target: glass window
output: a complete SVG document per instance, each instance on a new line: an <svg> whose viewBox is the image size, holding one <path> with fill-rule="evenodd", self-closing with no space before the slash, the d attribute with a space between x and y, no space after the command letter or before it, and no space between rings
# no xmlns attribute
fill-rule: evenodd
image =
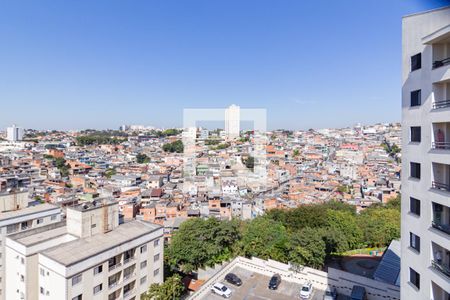
<svg viewBox="0 0 450 300"><path fill-rule="evenodd" d="M410 141L413 142L421 142L421 127L410 127Z"/></svg>
<svg viewBox="0 0 450 300"><path fill-rule="evenodd" d="M411 71L414 71L421 68L421 53L418 53L418 54L411 56Z"/></svg>
<svg viewBox="0 0 450 300"><path fill-rule="evenodd" d="M416 90L411 92L410 105L411 107L416 106L420 106L421 104L421 90Z"/></svg>
<svg viewBox="0 0 450 300"><path fill-rule="evenodd" d="M82 278L82 274L77 274L79 275L74 275L76 276L72 277L72 286L73 286L81 282Z"/></svg>
<svg viewBox="0 0 450 300"><path fill-rule="evenodd" d="M154 241L154 247L158 246L159 244L159 239L158 239Z"/></svg>
<svg viewBox="0 0 450 300"><path fill-rule="evenodd" d="M147 277L145 276L140 279L140 283L141 285L145 283L147 279Z"/></svg>
<svg viewBox="0 0 450 300"><path fill-rule="evenodd" d="M140 253L143 253L147 251L147 245L144 245L140 247Z"/></svg>
<svg viewBox="0 0 450 300"><path fill-rule="evenodd" d="M410 247L420 252L420 237L411 232L410 233Z"/></svg>
<svg viewBox="0 0 450 300"><path fill-rule="evenodd" d="M160 258L160 254L156 254L155 256L154 254L154 262L158 261Z"/></svg>
<svg viewBox="0 0 450 300"><path fill-rule="evenodd" d="M420 216L421 210L421 204L420 200L416 199L412 197L410 197L410 212L419 216Z"/></svg>
<svg viewBox="0 0 450 300"><path fill-rule="evenodd" d="M101 273L103 268L103 265L100 265L94 268L94 275Z"/></svg>
<svg viewBox="0 0 450 300"><path fill-rule="evenodd" d="M95 294L99 293L102 289L102 284L98 284L100 285L95 286L93 290L94 295Z"/></svg>
<svg viewBox="0 0 450 300"><path fill-rule="evenodd" d="M154 270L154 274L152 275L157 276L159 273L159 268Z"/></svg>
<svg viewBox="0 0 450 300"><path fill-rule="evenodd" d="M140 268L142 269L146 267L147 265L147 261L146 260L140 263Z"/></svg>
<svg viewBox="0 0 450 300"><path fill-rule="evenodd" d="M421 167L420 163L411 162L410 165L410 176L414 178L420 179L421 175Z"/></svg>
<svg viewBox="0 0 450 300"><path fill-rule="evenodd" d="M414 269L410 268L410 283L412 283L418 289L420 289L420 274L415 271Z"/></svg>

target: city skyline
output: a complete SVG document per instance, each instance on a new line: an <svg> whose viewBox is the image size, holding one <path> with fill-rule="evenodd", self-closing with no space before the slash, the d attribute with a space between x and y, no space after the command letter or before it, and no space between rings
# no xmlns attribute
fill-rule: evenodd
<svg viewBox="0 0 450 300"><path fill-rule="evenodd" d="M421 1L417 0L335 3L290 2L275 6L268 2L225 3L192 2L188 4L146 3L127 4L112 2L58 4L47 2L22 7L13 2L2 3L0 36L8 46L0 48L0 98L2 102L0 113L0 129L16 123L25 128L47 129L116 128L122 124L146 124L163 127L181 127L183 108L216 108L235 103L244 108L266 108L268 113L268 128L298 129L344 127L359 123L396 122L400 120L399 98L401 34L400 16L445 5L448 1ZM355 71L362 66L368 70L363 77ZM370 39L360 39L365 34Z"/></svg>

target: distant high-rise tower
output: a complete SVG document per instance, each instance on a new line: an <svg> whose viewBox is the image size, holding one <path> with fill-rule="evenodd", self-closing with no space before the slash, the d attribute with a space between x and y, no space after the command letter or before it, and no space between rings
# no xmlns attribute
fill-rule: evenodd
<svg viewBox="0 0 450 300"><path fill-rule="evenodd" d="M7 128L7 140L12 142L21 141L23 138L23 128L17 127L16 125L12 125L12 126Z"/></svg>
<svg viewBox="0 0 450 300"><path fill-rule="evenodd" d="M233 104L228 108L225 111L225 132L228 138L235 138L239 136L240 132L240 107Z"/></svg>

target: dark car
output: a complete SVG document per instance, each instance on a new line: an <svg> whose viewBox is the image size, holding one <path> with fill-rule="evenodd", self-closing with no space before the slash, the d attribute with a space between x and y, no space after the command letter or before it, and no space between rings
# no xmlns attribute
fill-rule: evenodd
<svg viewBox="0 0 450 300"><path fill-rule="evenodd" d="M280 284L281 282L281 276L278 274L274 274L271 278L269 282L268 288L272 290L276 290Z"/></svg>
<svg viewBox="0 0 450 300"><path fill-rule="evenodd" d="M241 286L242 285L242 281L238 276L233 273L228 273L225 277L225 279L227 282L237 286Z"/></svg>

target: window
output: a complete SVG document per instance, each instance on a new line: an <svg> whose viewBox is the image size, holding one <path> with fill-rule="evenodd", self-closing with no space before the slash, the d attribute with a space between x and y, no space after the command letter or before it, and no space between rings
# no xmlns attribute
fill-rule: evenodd
<svg viewBox="0 0 450 300"><path fill-rule="evenodd" d="M24 264L25 261L23 257L21 257L20 260L21 264Z"/></svg>
<svg viewBox="0 0 450 300"><path fill-rule="evenodd" d="M420 200L416 199L412 197L410 197L410 212L416 215L420 216L421 210L421 206L420 208L421 203Z"/></svg>
<svg viewBox="0 0 450 300"><path fill-rule="evenodd" d="M410 141L413 142L421 142L421 127L411 127L410 130Z"/></svg>
<svg viewBox="0 0 450 300"><path fill-rule="evenodd" d="M154 254L154 262L158 261L160 258L160 254L156 254L155 256Z"/></svg>
<svg viewBox="0 0 450 300"><path fill-rule="evenodd" d="M91 228L95 228L96 226L96 224L92 224L91 227Z"/></svg>
<svg viewBox="0 0 450 300"><path fill-rule="evenodd" d="M94 268L94 275L101 273L103 268L103 265L100 265Z"/></svg>
<svg viewBox="0 0 450 300"><path fill-rule="evenodd" d="M82 294L81 294L77 296L72 298L72 300L82 300Z"/></svg>
<svg viewBox="0 0 450 300"><path fill-rule="evenodd" d="M93 290L93 293L96 294L100 292L101 290L102 292L102 284L98 284L100 285L95 286Z"/></svg>
<svg viewBox="0 0 450 300"><path fill-rule="evenodd" d="M157 269L155 269L153 275L156 276L159 274L159 268Z"/></svg>
<svg viewBox="0 0 450 300"><path fill-rule="evenodd" d="M410 165L410 175L413 179L414 178L420 179L420 165L419 163L411 162Z"/></svg>
<svg viewBox="0 0 450 300"><path fill-rule="evenodd" d="M140 279L140 283L141 285L144 284L147 280L147 276L145 276Z"/></svg>
<svg viewBox="0 0 450 300"><path fill-rule="evenodd" d="M44 295L45 293L45 291L43 287L40 287L40 294Z"/></svg>
<svg viewBox="0 0 450 300"><path fill-rule="evenodd" d="M143 253L147 251L147 245L144 245L140 247L140 253Z"/></svg>
<svg viewBox="0 0 450 300"><path fill-rule="evenodd" d="M411 72L421 68L421 53L418 53L418 54L411 56Z"/></svg>
<svg viewBox="0 0 450 300"><path fill-rule="evenodd" d="M51 216L51 220L53 221L57 219L57 215L56 214Z"/></svg>
<svg viewBox="0 0 450 300"><path fill-rule="evenodd" d="M17 224L13 224L11 225L7 225L7 234L9 234L17 231Z"/></svg>
<svg viewBox="0 0 450 300"><path fill-rule="evenodd" d="M79 275L74 275L76 276L72 277L72 286L73 286L81 282L82 278L82 274L77 274Z"/></svg>
<svg viewBox="0 0 450 300"><path fill-rule="evenodd" d="M411 232L410 233L410 247L420 252L420 237Z"/></svg>
<svg viewBox="0 0 450 300"><path fill-rule="evenodd" d="M159 244L159 239L158 239L154 241L154 247L157 247Z"/></svg>
<svg viewBox="0 0 450 300"><path fill-rule="evenodd" d="M42 268L40 268L40 274L41 276L45 276L45 270Z"/></svg>
<svg viewBox="0 0 450 300"><path fill-rule="evenodd" d="M416 106L420 106L421 104L421 90L416 90L411 92L410 101L410 105L411 107Z"/></svg>
<svg viewBox="0 0 450 300"><path fill-rule="evenodd" d="M416 272L416 271L411 268L410 269L410 283L414 285L417 289L420 289L420 274Z"/></svg>
<svg viewBox="0 0 450 300"><path fill-rule="evenodd" d="M23 282L25 281L25 279L24 275L20 275L20 281Z"/></svg>
<svg viewBox="0 0 450 300"><path fill-rule="evenodd" d="M43 218L39 218L38 220L37 218L37 224L41 224L45 221L44 220Z"/></svg>
<svg viewBox="0 0 450 300"><path fill-rule="evenodd" d="M142 269L146 267L147 265L147 261L144 261L140 263L140 268Z"/></svg>

